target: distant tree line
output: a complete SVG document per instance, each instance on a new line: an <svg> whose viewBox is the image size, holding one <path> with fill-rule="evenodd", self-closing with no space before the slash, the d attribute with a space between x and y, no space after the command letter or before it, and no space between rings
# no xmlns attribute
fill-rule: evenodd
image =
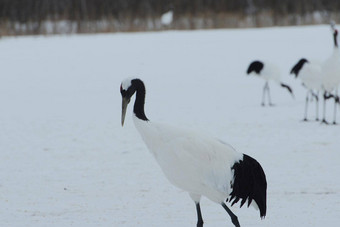
<svg viewBox="0 0 340 227"><path fill-rule="evenodd" d="M171 28L176 29L192 29L234 27L254 27L283 25L326 23L331 19L338 21L340 12L340 0L334 0L0 0L0 34L5 35L40 34L68 33L138 31L158 30ZM174 13L174 21L168 28L161 24L160 18L162 14L171 9Z"/></svg>

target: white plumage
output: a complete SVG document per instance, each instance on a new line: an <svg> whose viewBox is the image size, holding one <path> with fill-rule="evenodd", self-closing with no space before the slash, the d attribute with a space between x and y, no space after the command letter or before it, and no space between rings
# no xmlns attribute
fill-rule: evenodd
<svg viewBox="0 0 340 227"><path fill-rule="evenodd" d="M307 62L301 70L299 77L303 84L307 89L311 89L317 91L321 90L322 86L322 77L321 70L322 72L321 64L320 62L312 61L311 62Z"/></svg>
<svg viewBox="0 0 340 227"><path fill-rule="evenodd" d="M247 74L253 74L258 76L266 81L264 86L263 89L262 97L262 101L261 105L264 106L265 104L265 94L267 90L268 96L268 103L271 107L273 105L271 101L269 83L269 81L273 81L278 84L282 87L288 90L289 93L294 97L292 89L288 85L283 83L281 80L281 74L279 68L274 64L273 63L256 60L256 61L251 62L247 70Z"/></svg>
<svg viewBox="0 0 340 227"><path fill-rule="evenodd" d="M162 13L161 20L162 25L168 26L172 23L173 19L173 12L174 11L170 10L169 11L163 14Z"/></svg>
<svg viewBox="0 0 340 227"><path fill-rule="evenodd" d="M163 124L139 120L136 116L133 116L135 126L139 132L145 143L161 167L164 173L171 183L180 188L192 194L197 194L206 196L211 200L220 204L228 197L231 192L230 183L232 179L230 168L231 169L234 163L242 159L242 154L235 151L231 146L222 143L216 140L202 135L198 133L177 128Z"/></svg>
<svg viewBox="0 0 340 227"><path fill-rule="evenodd" d="M338 88L338 87L340 83L340 55L338 47L338 43L337 39L338 33L337 29L335 27L335 23L333 20L331 23L331 27L333 38L334 47L332 53L329 57L324 63L322 67L323 73L323 85L325 90L327 91L331 91Z"/></svg>
<svg viewBox="0 0 340 227"><path fill-rule="evenodd" d="M340 83L340 54L338 49L336 46L333 51L331 55L324 63L322 67L323 73L323 86L325 90L330 92L333 91L338 88L338 87Z"/></svg>
<svg viewBox="0 0 340 227"><path fill-rule="evenodd" d="M272 81L279 84L281 81L281 73L277 65L274 64L269 62L265 62L262 71L259 73L258 74L259 77L267 81Z"/></svg>
<svg viewBox="0 0 340 227"><path fill-rule="evenodd" d="M266 189L267 187L266 178L262 168L256 160L244 154L237 152L229 145L217 139L206 136L200 133L182 129L167 125L149 121L146 116L144 111L145 91L144 83L139 79L128 79L123 81L120 88L122 97L122 126L124 123L126 108L132 95L136 92L136 99L134 104L133 117L135 126L146 145L158 163L168 180L176 186L188 192L190 197L195 201L198 219L197 226L203 226L203 221L200 208L200 197L204 196L217 203L223 206L230 216L235 226L240 226L237 218L226 205L225 202L237 203L241 199L241 206L248 200L248 206L252 204L260 209L260 216L264 217L266 213Z"/></svg>
<svg viewBox="0 0 340 227"><path fill-rule="evenodd" d="M338 91L338 87L340 83L340 55L338 47L337 36L338 36L338 32L335 28L335 23L330 26L332 27L332 31L334 44L334 48L331 55L330 56L324 63L322 67L322 72L323 76L322 85L325 93L324 94L323 117L323 118L322 122L327 123L326 118L326 105L327 93L329 94L334 91L334 95L329 95L334 97L335 102L334 103L334 115L333 124L336 124L336 115L337 105L339 102Z"/></svg>

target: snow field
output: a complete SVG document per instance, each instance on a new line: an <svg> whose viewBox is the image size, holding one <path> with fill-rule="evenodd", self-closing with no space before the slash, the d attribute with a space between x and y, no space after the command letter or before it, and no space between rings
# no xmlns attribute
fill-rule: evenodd
<svg viewBox="0 0 340 227"><path fill-rule="evenodd" d="M339 145L340 126L323 126L316 122L301 123L304 107L305 89L289 73L292 66L302 57L324 60L331 54L333 42L329 26L298 27L236 30L219 30L98 35L4 38L0 39L0 58L1 62L0 89L0 221L4 226L137 226L196 226L196 213L194 204L186 193L172 186L165 178L135 129L131 117L133 107L129 107L124 128L120 124L121 111L120 82L127 77L136 76L144 80L147 89L146 104L146 113L149 119L203 131L227 142L239 151L251 155L259 161L267 174L268 188L268 210L266 219L260 220L259 213L252 208L238 209L236 205L231 209L238 215L241 226L337 226L340 220ZM269 60L278 64L285 82L293 87L296 99L292 99L288 93L277 85L271 84L272 99L276 107L260 107L263 81L254 77L246 76L246 70L250 62L256 59ZM229 217L221 207L204 198L201 205L205 226L231 226ZM332 119L333 104L328 103L328 119ZM309 118L314 119L314 103L310 103Z"/></svg>

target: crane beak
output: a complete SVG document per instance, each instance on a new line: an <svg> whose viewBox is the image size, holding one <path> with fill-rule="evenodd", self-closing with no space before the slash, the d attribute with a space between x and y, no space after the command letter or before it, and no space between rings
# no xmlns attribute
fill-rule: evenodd
<svg viewBox="0 0 340 227"><path fill-rule="evenodd" d="M122 126L124 125L125 115L126 115L127 105L129 104L130 100L130 98L127 98L123 97L122 100L122 111L121 122Z"/></svg>

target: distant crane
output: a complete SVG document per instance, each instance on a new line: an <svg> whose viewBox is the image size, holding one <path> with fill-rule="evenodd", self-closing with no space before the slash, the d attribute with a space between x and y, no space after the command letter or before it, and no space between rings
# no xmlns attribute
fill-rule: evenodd
<svg viewBox="0 0 340 227"><path fill-rule="evenodd" d="M333 96L335 101L334 104L334 111L333 124L336 124L336 114L337 104L339 104L338 89L338 87L340 83L340 54L339 52L337 39L338 33L337 29L335 29L335 24L333 23L335 22L331 23L332 35L333 33L334 48L332 53L330 57L324 62L322 69L323 79L322 84L323 82L324 96L323 113L323 117L322 122L327 124L326 117L326 99L331 96ZM335 94L333 95L331 94L334 90Z"/></svg>
<svg viewBox="0 0 340 227"><path fill-rule="evenodd" d="M261 105L265 107L265 94L267 90L268 96L268 104L273 107L273 103L271 101L269 85L269 81L273 81L279 83L283 88L287 89L290 94L294 97L293 91L292 90L289 86L285 84L280 81L280 72L277 66L271 63L265 63L261 61L258 60L251 62L247 70L247 74L254 74L265 80L265 84L263 88L262 98L262 102Z"/></svg>
<svg viewBox="0 0 340 227"><path fill-rule="evenodd" d="M153 122L146 117L144 109L145 97L145 86L142 80L138 79L126 79L121 84L120 89L122 100L122 111L121 122L123 127L128 103L132 96L136 93L133 111L133 116L134 124L148 148L160 166L163 172L169 181L176 186L188 192L195 203L197 214L197 227L203 227L203 220L200 207L200 197L204 196L221 205L228 213L234 226L239 227L240 225L237 216L227 207L226 202L230 202L231 206L241 200L241 207L247 202L248 208L250 203L260 210L260 217L264 218L266 214L266 196L267 184L265 174L261 166L256 160L249 156L238 152L229 145L217 139L205 136L199 133L181 129L167 125Z"/></svg>
<svg viewBox="0 0 340 227"><path fill-rule="evenodd" d="M307 115L308 109L309 96L315 97L316 101L316 121L320 120L319 119L319 104L318 99L319 101L318 95L320 90L322 90L322 70L321 63L308 61L307 59L303 58L301 58L291 70L290 73L295 75L296 78L300 78L300 79L307 90L305 105L304 121L308 121Z"/></svg>
<svg viewBox="0 0 340 227"><path fill-rule="evenodd" d="M170 10L161 15L161 24L164 26L169 27L173 21L173 9L171 8Z"/></svg>

